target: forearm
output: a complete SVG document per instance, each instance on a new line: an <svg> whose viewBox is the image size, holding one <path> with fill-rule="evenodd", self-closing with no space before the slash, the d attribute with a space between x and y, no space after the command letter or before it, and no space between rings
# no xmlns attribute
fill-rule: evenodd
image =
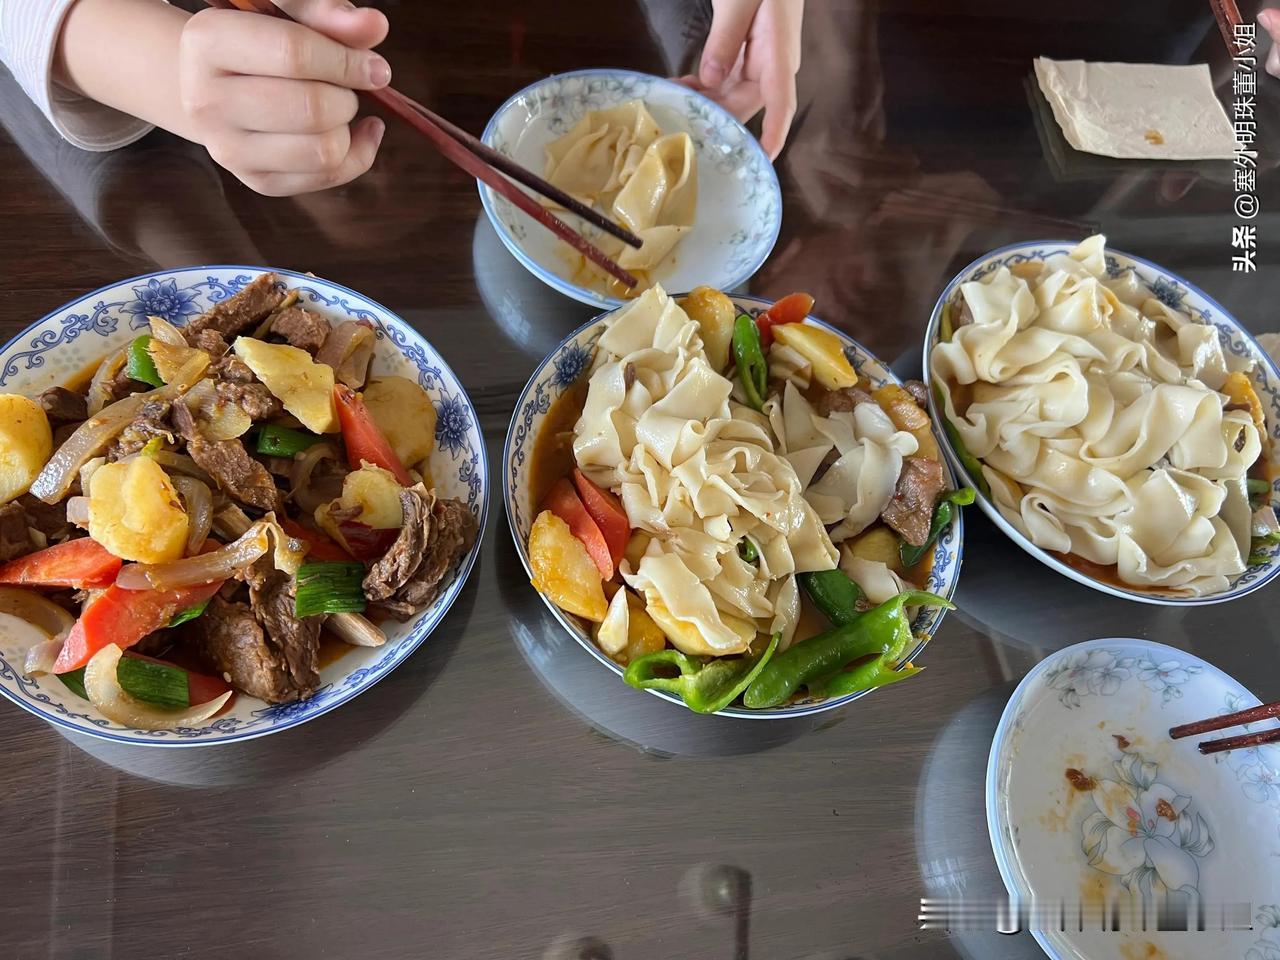
<svg viewBox="0 0 1280 960"><path fill-rule="evenodd" d="M89 98L193 140L198 140L191 123L181 107L179 77L179 47L183 29L190 15L159 0L77 0L64 20L54 61L55 81Z"/></svg>

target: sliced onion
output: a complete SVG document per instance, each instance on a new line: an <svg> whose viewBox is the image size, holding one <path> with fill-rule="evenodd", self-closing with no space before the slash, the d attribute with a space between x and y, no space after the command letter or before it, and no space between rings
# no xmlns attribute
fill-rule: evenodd
<svg viewBox="0 0 1280 960"><path fill-rule="evenodd" d="M383 631L360 614L348 613L336 613L329 616L325 625L338 637L349 644L365 647L376 647L384 645L387 638Z"/></svg>
<svg viewBox="0 0 1280 960"><path fill-rule="evenodd" d="M9 614L31 624L43 632L47 637L69 631L75 623L75 619L67 610L45 597L32 591L13 587L0 587L0 613Z"/></svg>
<svg viewBox="0 0 1280 960"><path fill-rule="evenodd" d="M97 455L134 420L143 404L152 401L171 401L183 395L203 377L210 358L201 351L180 372L173 381L155 390L130 395L110 405L81 424L52 456L31 486L30 492L48 504L55 504L64 497L76 478L77 472L88 460Z"/></svg>
<svg viewBox="0 0 1280 960"><path fill-rule="evenodd" d="M316 509L330 498L313 491L311 485L312 475L320 462L326 458L338 462L338 453L330 443L315 443L297 456L290 477L290 496L294 503L307 514L313 514Z"/></svg>
<svg viewBox="0 0 1280 960"><path fill-rule="evenodd" d="M123 347L117 351L109 355L100 363L91 380L87 393L87 412L91 418L101 411L111 399L108 384L125 365L127 361L127 347Z"/></svg>
<svg viewBox="0 0 1280 960"><path fill-rule="evenodd" d="M187 340L179 329L170 322L163 318L155 316L148 316L150 333L153 340L172 346L189 347Z"/></svg>
<svg viewBox="0 0 1280 960"><path fill-rule="evenodd" d="M1276 511L1269 504L1263 506L1254 512L1251 521L1251 535L1257 537L1273 536L1280 533L1280 521L1277 517Z"/></svg>
<svg viewBox="0 0 1280 960"><path fill-rule="evenodd" d="M200 467L189 456L166 450L159 450L150 456L169 473L178 473L190 476L208 485L214 482L206 471Z"/></svg>
<svg viewBox="0 0 1280 960"><path fill-rule="evenodd" d="M214 514L214 528L222 537L238 538L251 528L252 522L242 508L233 503L227 503Z"/></svg>
<svg viewBox="0 0 1280 960"><path fill-rule="evenodd" d="M180 475L171 478L171 482L181 497L188 516L188 535L186 549L186 555L194 555L200 550L209 534L212 526L213 508L212 492L206 484L192 477Z"/></svg>
<svg viewBox="0 0 1280 960"><path fill-rule="evenodd" d="M69 629L36 644L28 649L24 663L23 672L25 676L37 676L53 672L54 665L69 633Z"/></svg>
<svg viewBox="0 0 1280 960"><path fill-rule="evenodd" d="M203 380L189 391L184 401L201 427L201 433L209 439L218 441L238 438L249 430L253 422L251 418L239 404L226 402L218 396L213 381Z"/></svg>
<svg viewBox="0 0 1280 960"><path fill-rule="evenodd" d="M372 328L353 321L345 321L331 330L316 356L316 362L332 367L337 380L355 389L362 388L366 379L377 336Z"/></svg>
<svg viewBox="0 0 1280 960"><path fill-rule="evenodd" d="M154 340L148 346L148 352L155 366L160 379L167 382L176 377L183 367L199 354L205 352L186 345L179 346Z"/></svg>
<svg viewBox="0 0 1280 960"><path fill-rule="evenodd" d="M228 691L218 698L196 706L183 709L167 708L137 700L125 692L118 682L117 670L122 651L116 644L108 644L94 655L85 668L84 683L90 702L107 718L128 727L146 730L166 730L193 726L206 720L218 712L233 695L233 691Z"/></svg>
<svg viewBox="0 0 1280 960"><path fill-rule="evenodd" d="M81 527L86 527L89 521L89 498L85 496L73 496L66 501L66 519L68 523Z"/></svg>
<svg viewBox="0 0 1280 960"><path fill-rule="evenodd" d="M285 534L271 516L256 522L237 540L214 551L160 564L135 563L123 566L115 581L122 589L135 590L157 589L166 590L211 583L234 577L274 547L274 561L278 569L291 574L295 573L305 554L304 545Z"/></svg>
<svg viewBox="0 0 1280 960"><path fill-rule="evenodd" d="M88 496L91 478L96 471L107 462L105 457L99 456L90 459L80 467L78 474L79 482L81 491Z"/></svg>

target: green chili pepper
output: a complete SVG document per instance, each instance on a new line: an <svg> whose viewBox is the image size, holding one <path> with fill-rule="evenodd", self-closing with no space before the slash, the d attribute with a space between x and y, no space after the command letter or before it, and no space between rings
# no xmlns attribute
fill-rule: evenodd
<svg viewBox="0 0 1280 960"><path fill-rule="evenodd" d="M748 563L756 563L759 556L758 550L753 542L748 537L743 537L738 546L738 552L741 559Z"/></svg>
<svg viewBox="0 0 1280 960"><path fill-rule="evenodd" d="M844 626L852 623L863 615L856 605L865 597L860 587L838 568L826 571L801 573L797 575L797 580L822 613L836 626Z"/></svg>
<svg viewBox="0 0 1280 960"><path fill-rule="evenodd" d="M1267 504L1271 490L1271 483L1265 479L1253 478L1246 478L1246 485L1247 495L1251 508L1256 509Z"/></svg>
<svg viewBox="0 0 1280 960"><path fill-rule="evenodd" d="M907 591L864 613L854 622L797 643L773 659L744 693L744 704L751 708L766 708L782 703L798 689L813 680L829 676L843 666L870 655L897 659L910 637L910 628L904 613L904 607L919 605L953 607L947 599L922 591Z"/></svg>
<svg viewBox="0 0 1280 960"><path fill-rule="evenodd" d="M679 695L689 709L699 713L714 713L727 707L751 684L770 661L782 636L774 633L765 651L758 658L717 658L704 662L671 648L643 656L631 662L624 673L624 681L638 689L657 689ZM660 666L675 666L680 674L675 677L655 676L654 669Z"/></svg>
<svg viewBox="0 0 1280 960"><path fill-rule="evenodd" d="M1251 540L1251 552L1247 560L1247 566L1254 566L1268 563L1270 559L1265 551L1269 547L1280 543L1280 533L1270 533L1265 535L1255 536Z"/></svg>
<svg viewBox="0 0 1280 960"><path fill-rule="evenodd" d="M735 321L732 342L738 376L742 384L749 405L760 411L767 395L768 379L768 368L762 346L758 326L748 314L740 314Z"/></svg>
<svg viewBox="0 0 1280 960"><path fill-rule="evenodd" d="M954 329L951 317L953 307L952 303L949 302L944 304L941 312L939 328L939 336L940 342L951 342L954 333Z"/></svg>
<svg viewBox="0 0 1280 960"><path fill-rule="evenodd" d="M935 384L935 400L942 424L952 447L974 486L985 496L990 496L989 486L983 474L981 462L968 451L958 431L946 416L943 390L940 384Z"/></svg>
<svg viewBox="0 0 1280 960"><path fill-rule="evenodd" d="M260 427L256 440L256 451L261 454L280 457L292 457L320 441L321 437L307 432L273 424L266 424Z"/></svg>
<svg viewBox="0 0 1280 960"><path fill-rule="evenodd" d="M966 487L946 492L940 496L935 506L926 542L918 547L903 540L900 544L900 558L904 568L914 567L927 555L943 530L950 524L958 506L969 505L974 502L975 494L973 489Z"/></svg>
<svg viewBox="0 0 1280 960"><path fill-rule="evenodd" d="M810 683L808 687L809 693L816 698L831 699L892 684L908 678L922 672L923 668L913 667L895 670L885 664L881 658L875 658L853 668Z"/></svg>
<svg viewBox="0 0 1280 960"><path fill-rule="evenodd" d="M165 385L160 376L149 352L149 345L152 339L148 334L136 338L130 343L127 353L126 374L131 379L148 384L153 387L160 387Z"/></svg>

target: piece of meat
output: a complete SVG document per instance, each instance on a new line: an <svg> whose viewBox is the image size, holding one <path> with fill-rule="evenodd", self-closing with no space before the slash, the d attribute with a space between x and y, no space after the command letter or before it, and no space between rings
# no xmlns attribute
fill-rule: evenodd
<svg viewBox="0 0 1280 960"><path fill-rule="evenodd" d="M478 527L476 519L464 502L455 499L437 500L433 510L433 530L421 562L411 579L396 593L395 599L409 604L418 610L435 600L444 577L457 558L465 554L474 542Z"/></svg>
<svg viewBox="0 0 1280 960"><path fill-rule="evenodd" d="M973 322L974 318L971 310L965 297L961 296L958 301L959 306L953 310L953 329L958 329Z"/></svg>
<svg viewBox="0 0 1280 960"><path fill-rule="evenodd" d="M420 484L412 488L401 491L402 527L396 539L385 555L373 564L362 583L366 598L371 601L380 601L391 597L411 579L423 559L424 551L432 532L432 509L434 505L434 494L427 492Z"/></svg>
<svg viewBox="0 0 1280 960"><path fill-rule="evenodd" d="M371 567L363 583L364 594L378 612L403 621L434 600L445 576L456 560L473 546L478 527L475 517L461 500L438 500L420 484L400 493L404 522L396 540L384 556Z"/></svg>
<svg viewBox="0 0 1280 960"><path fill-rule="evenodd" d="M182 402L173 407L174 425L185 439L188 455L214 479L219 488L238 501L265 511L283 512L282 494L266 468L248 454L240 440L210 441L201 434L188 408Z"/></svg>
<svg viewBox="0 0 1280 960"><path fill-rule="evenodd" d="M131 651L144 656L159 657L163 654L173 645L175 638L174 631L167 629L161 629L148 634L131 647Z"/></svg>
<svg viewBox="0 0 1280 960"><path fill-rule="evenodd" d="M239 292L217 304L193 321L183 330L189 344L197 345L197 338L203 330L212 329L228 340L257 325L284 300L285 293L275 287L275 274L264 274L248 284Z"/></svg>
<svg viewBox="0 0 1280 960"><path fill-rule="evenodd" d="M106 406L130 395L151 388L150 384L145 384L128 377L127 364L122 367L103 384L103 388L106 398Z"/></svg>
<svg viewBox="0 0 1280 960"><path fill-rule="evenodd" d="M250 605L254 616L264 629L269 645L281 653L292 684L306 696L319 686L319 637L325 616L298 618L294 613L296 601L296 582L293 577L276 569L271 556L267 555L256 561L248 571Z"/></svg>
<svg viewBox="0 0 1280 960"><path fill-rule="evenodd" d="M242 602L231 602L215 595L204 615L181 627L187 647L210 669L225 677L236 689L270 703L291 702L310 695L318 683L318 674L303 684L296 683L283 651L267 634L249 606Z"/></svg>
<svg viewBox="0 0 1280 960"><path fill-rule="evenodd" d="M174 438L172 429L168 422L171 406L170 401L160 400L147 400L141 407L137 416L112 443L107 455L109 460L118 460L136 453L145 447L148 442L157 437L172 443Z"/></svg>
<svg viewBox="0 0 1280 960"><path fill-rule="evenodd" d="M284 339L289 345L305 350L314 356L320 350L331 330L330 324L322 317L296 305L285 309L276 314L272 322L270 332Z"/></svg>
<svg viewBox="0 0 1280 960"><path fill-rule="evenodd" d="M29 554L39 547L31 535L30 522L26 512L16 501L0 506L0 562L7 562Z"/></svg>
<svg viewBox="0 0 1280 960"><path fill-rule="evenodd" d="M217 381L215 388L218 397L225 402L238 405L254 421L276 418L283 412L283 405L263 383L255 382Z"/></svg>
<svg viewBox="0 0 1280 960"><path fill-rule="evenodd" d="M935 503L945 484L942 465L937 461L920 457L905 457L894 493L881 515L884 522L901 535L906 542L914 546L922 546L927 542Z"/></svg>
<svg viewBox="0 0 1280 960"><path fill-rule="evenodd" d="M70 423L78 423L88 418L86 396L57 385L44 391L39 397L39 402L52 426L55 427Z"/></svg>
<svg viewBox="0 0 1280 960"><path fill-rule="evenodd" d="M234 353L228 353L209 368L211 376L222 382L229 382L247 384L256 382L256 376L250 368Z"/></svg>
<svg viewBox="0 0 1280 960"><path fill-rule="evenodd" d="M822 416L829 416L835 412L846 412L851 411L859 404L865 402L874 402L871 394L858 387L849 387L838 390L825 390L815 404L816 411Z"/></svg>
<svg viewBox="0 0 1280 960"><path fill-rule="evenodd" d="M229 348L225 339L218 330L207 327L188 334L188 340L190 345L209 353L215 363L223 358L228 352Z"/></svg>
<svg viewBox="0 0 1280 960"><path fill-rule="evenodd" d="M918 380L907 380L904 384L904 388L912 397L916 404L923 409L927 409L928 397L927 389L924 383Z"/></svg>
<svg viewBox="0 0 1280 960"><path fill-rule="evenodd" d="M59 543L77 536L80 532L67 521L65 503L47 504L28 493L21 496L14 503L21 506L26 514L28 527L43 535L48 543Z"/></svg>

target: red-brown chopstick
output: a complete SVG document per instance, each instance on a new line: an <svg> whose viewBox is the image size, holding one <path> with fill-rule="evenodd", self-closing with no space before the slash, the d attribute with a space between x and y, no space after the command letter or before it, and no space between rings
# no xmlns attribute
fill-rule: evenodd
<svg viewBox="0 0 1280 960"><path fill-rule="evenodd" d="M428 137L444 156L472 176L482 181L630 289L638 286L638 280L597 247L511 182L469 149L470 141L479 142L459 128L448 125L470 140L458 139L435 121L435 115L393 88L387 87L379 90L365 91L368 96ZM567 207L574 205L591 213L593 222L617 235L619 231L628 235L620 238L637 247L642 241L539 178L522 168L523 182L538 181L554 192L546 195ZM205 0L211 6L237 9L291 19L286 12L264 0ZM570 201L565 205L560 198Z"/></svg>
<svg viewBox="0 0 1280 960"><path fill-rule="evenodd" d="M1243 24L1243 20L1234 0L1209 0L1209 4L1217 22L1229 52L1230 56L1234 57L1239 51L1239 41L1235 34L1235 28Z"/></svg>
<svg viewBox="0 0 1280 960"><path fill-rule="evenodd" d="M1261 705L1232 713L1174 727L1169 730L1170 738L1176 739L1203 734L1234 726L1253 723L1280 717L1280 702ZM1268 730L1203 742L1197 745L1201 753L1208 754L1249 747L1280 741L1280 727Z"/></svg>

